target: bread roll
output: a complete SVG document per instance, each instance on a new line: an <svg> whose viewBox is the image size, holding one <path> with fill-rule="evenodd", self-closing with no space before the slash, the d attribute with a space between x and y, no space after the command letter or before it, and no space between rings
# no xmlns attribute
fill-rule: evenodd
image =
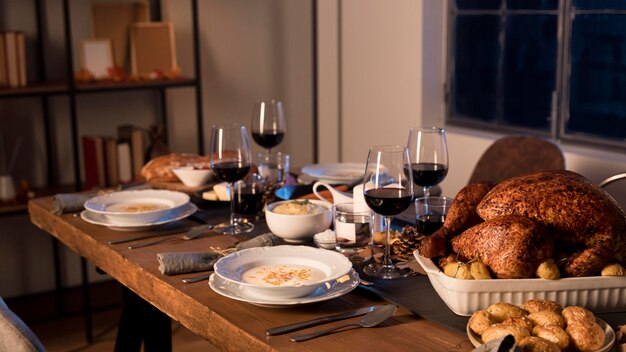
<svg viewBox="0 0 626 352"><path fill-rule="evenodd" d="M544 325L540 326L535 326L532 332L533 335L555 343L560 349L565 349L569 345L570 339L568 333L559 326L555 325Z"/></svg>
<svg viewBox="0 0 626 352"><path fill-rule="evenodd" d="M596 322L590 323L588 321L578 320L568 324L566 331L569 334L572 345L580 351L587 352L595 351L599 349L604 345L605 337L604 331Z"/></svg>
<svg viewBox="0 0 626 352"><path fill-rule="evenodd" d="M486 343L492 340L505 336L509 334L515 338L516 344L522 340L526 337L531 336L527 329L515 324L508 324L500 323L491 326L484 331L481 337L484 343Z"/></svg>
<svg viewBox="0 0 626 352"><path fill-rule="evenodd" d="M516 317L522 317L527 315L527 312L521 308L512 304L501 302L490 305L487 310L492 316L495 322L499 323L509 318Z"/></svg>
<svg viewBox="0 0 626 352"><path fill-rule="evenodd" d="M524 309L529 313L540 312L538 311L548 310L553 311L561 315L563 309L560 304L554 301L549 300L533 299L529 299L524 305Z"/></svg>
<svg viewBox="0 0 626 352"><path fill-rule="evenodd" d="M561 350L557 345L550 341L534 336L530 336L523 339L518 343L518 347L520 347L523 352L560 352Z"/></svg>
<svg viewBox="0 0 626 352"><path fill-rule="evenodd" d="M532 321L534 325L540 326L545 325L554 325L558 326L562 328L566 325L563 317L559 314L555 312L548 310L542 310L544 311L535 312L528 315L528 319Z"/></svg>
<svg viewBox="0 0 626 352"><path fill-rule="evenodd" d="M469 320L469 328L477 334L482 335L485 330L494 324L490 313L485 310L480 310L473 313Z"/></svg>

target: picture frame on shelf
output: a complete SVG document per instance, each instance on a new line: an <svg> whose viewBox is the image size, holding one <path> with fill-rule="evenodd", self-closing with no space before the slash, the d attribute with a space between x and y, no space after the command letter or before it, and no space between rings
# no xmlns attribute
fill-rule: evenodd
<svg viewBox="0 0 626 352"><path fill-rule="evenodd" d="M131 74L143 78L154 79L153 75L166 75L177 70L178 66L177 64L175 42L173 25L168 22L142 22L133 24L131 28Z"/></svg>
<svg viewBox="0 0 626 352"><path fill-rule="evenodd" d="M111 39L85 39L81 41L81 68L90 72L96 80L100 80L109 78L109 70L115 66L114 62L113 49Z"/></svg>

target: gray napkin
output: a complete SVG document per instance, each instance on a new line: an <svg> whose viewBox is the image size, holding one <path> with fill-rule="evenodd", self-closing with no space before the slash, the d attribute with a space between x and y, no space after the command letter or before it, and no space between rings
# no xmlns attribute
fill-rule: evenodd
<svg viewBox="0 0 626 352"><path fill-rule="evenodd" d="M171 252L167 253L157 253L157 259L159 263L159 271L165 275L171 275L201 271L212 270L214 264L221 256L221 254L214 252Z"/></svg>
<svg viewBox="0 0 626 352"><path fill-rule="evenodd" d="M222 255L216 252L209 251L205 252L178 252L158 253L157 258L159 265L159 271L165 275L171 275L212 270L215 263ZM266 246L274 246L280 244L280 238L271 233L266 233L255 237L249 240L238 243L234 249L235 251L250 248Z"/></svg>
<svg viewBox="0 0 626 352"><path fill-rule="evenodd" d="M93 196L93 194L75 193L62 193L56 194L53 198L53 206L52 213L59 215L61 214L82 211L84 208L84 203Z"/></svg>

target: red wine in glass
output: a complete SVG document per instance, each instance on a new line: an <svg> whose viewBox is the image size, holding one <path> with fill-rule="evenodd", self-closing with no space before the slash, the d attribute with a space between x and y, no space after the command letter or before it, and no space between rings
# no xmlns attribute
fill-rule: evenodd
<svg viewBox="0 0 626 352"><path fill-rule="evenodd" d="M385 251L381 263L371 263L363 268L364 273L370 276L385 279L392 279L404 277L410 274L410 270L396 268L392 261L390 253L390 230L392 217L404 211L411 205L414 196L412 174L410 167L408 148L401 146L375 146L370 148L365 170L363 188L363 196L368 207L376 213L385 217L386 229Z"/></svg>
<svg viewBox="0 0 626 352"><path fill-rule="evenodd" d="M428 198L430 194L430 188L438 184L444 180L447 174L449 166L445 129L436 127L418 127L410 129L407 143L413 176L413 180L415 184L423 188L424 197Z"/></svg>
<svg viewBox="0 0 626 352"><path fill-rule="evenodd" d="M216 225L213 230L219 233L228 234L232 235L251 231L255 228L253 224L246 222L237 221L235 217L236 205L234 193L233 183L244 178L249 171L251 166L251 155L247 132L245 126L238 124L213 126L211 130L210 149L210 165L213 172L219 180L229 183L231 196L231 208L230 221Z"/></svg>
<svg viewBox="0 0 626 352"><path fill-rule="evenodd" d="M272 99L265 101L257 101L254 105L252 113L251 130L252 136L255 142L267 150L268 156L271 149L282 142L286 129L285 116L282 102Z"/></svg>
<svg viewBox="0 0 626 352"><path fill-rule="evenodd" d="M240 163L232 162L219 162L213 165L212 169L215 175L219 180L230 183L235 182L242 179L248 173L250 169L250 165L244 165Z"/></svg>
<svg viewBox="0 0 626 352"><path fill-rule="evenodd" d="M365 203L375 212L384 216L393 216L398 214L407 209L411 204L413 196L408 190L404 189L389 187L391 188L377 188L366 190L364 193Z"/></svg>
<svg viewBox="0 0 626 352"><path fill-rule="evenodd" d="M413 175L413 179L416 185L423 187L431 187L437 185L444 180L447 174L448 170L447 165L434 163L412 163L411 167Z"/></svg>
<svg viewBox="0 0 626 352"><path fill-rule="evenodd" d="M259 145L269 150L270 149L280 144L284 137L284 132L280 131L268 133L252 132L252 136L255 142Z"/></svg>
<svg viewBox="0 0 626 352"><path fill-rule="evenodd" d="M428 236L432 234L436 231L442 227L445 220L445 215L441 214L426 214L416 218L416 229L417 233Z"/></svg>

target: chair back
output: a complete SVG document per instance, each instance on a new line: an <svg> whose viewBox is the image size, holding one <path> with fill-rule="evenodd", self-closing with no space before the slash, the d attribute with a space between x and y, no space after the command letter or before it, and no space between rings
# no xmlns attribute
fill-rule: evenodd
<svg viewBox="0 0 626 352"><path fill-rule="evenodd" d="M25 352L37 352L46 351L45 347L32 331L14 312L10 310L1 297L0 298L0 351Z"/></svg>
<svg viewBox="0 0 626 352"><path fill-rule="evenodd" d="M482 155L476 165L470 178L469 183L481 181L489 181L496 184L508 178L534 172L541 171L565 169L565 158L559 146L549 140L534 136L516 135L501 138L495 141Z"/></svg>

